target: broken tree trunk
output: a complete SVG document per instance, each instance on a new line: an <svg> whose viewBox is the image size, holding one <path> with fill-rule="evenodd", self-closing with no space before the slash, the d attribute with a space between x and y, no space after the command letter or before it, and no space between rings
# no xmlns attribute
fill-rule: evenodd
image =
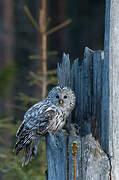
<svg viewBox="0 0 119 180"><path fill-rule="evenodd" d="M69 56L64 54L62 64L58 66L58 78L59 84L70 87L74 90L76 97L76 105L72 116L69 120L71 127L68 133L61 131L60 135L58 136L54 134L49 134L47 138L47 153L48 175L48 180L55 180L53 179L62 180L73 180L74 178L73 160L71 144L76 140L79 147L76 158L76 178L77 180L81 179L82 180L86 179L91 180L110 180L110 162L108 157L99 144L101 141L101 129L102 131L101 124L101 118L102 82L103 69L104 59L102 59L101 51L95 52L87 48L85 48L84 58L80 66L78 64L78 60L75 60L71 68ZM77 130L74 125L77 124L79 128L79 132L77 134Z"/></svg>
<svg viewBox="0 0 119 180"><path fill-rule="evenodd" d="M70 86L74 90L76 97L76 105L71 117L68 121L71 127L70 131L67 134L62 131L58 137L50 133L47 138L47 152L48 174L48 180L62 180L71 180L75 179L74 175L72 151L71 146L74 140L76 141L79 147L76 158L76 180L119 180L119 109L119 42L119 4L118 0L106 0L106 11L105 32L105 36L104 57L103 59L101 51L93 51L85 47L84 59L79 67L78 60L75 60L72 66L70 64L69 56L64 54L62 64L58 66L58 76L59 84L63 84L65 86ZM78 124L79 130L77 135L77 130L72 123Z"/></svg>
<svg viewBox="0 0 119 180"><path fill-rule="evenodd" d="M110 174L110 179L114 180L118 180L119 178L119 1L117 0L106 0L106 11L105 32L105 47L104 49L105 53L104 57L105 56L103 78L103 83L102 110L102 120L103 124L102 129L104 129L102 136L102 146L104 150L108 153L110 160L111 169Z"/></svg>

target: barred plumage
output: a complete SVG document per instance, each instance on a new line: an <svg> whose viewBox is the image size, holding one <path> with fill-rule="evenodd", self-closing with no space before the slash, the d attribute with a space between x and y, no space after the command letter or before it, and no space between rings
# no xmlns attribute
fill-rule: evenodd
<svg viewBox="0 0 119 180"><path fill-rule="evenodd" d="M45 100L34 105L27 111L24 117L24 119L18 130L16 134L18 140L15 146L16 154L18 154L23 148L24 150L24 155L22 165L27 165L30 160L37 154L37 152L39 141L41 136L45 136L47 133L52 132L58 132L64 125L66 121L66 119L69 115L73 109L75 104L75 96L72 90L66 87L63 87L57 86L51 90Z"/></svg>

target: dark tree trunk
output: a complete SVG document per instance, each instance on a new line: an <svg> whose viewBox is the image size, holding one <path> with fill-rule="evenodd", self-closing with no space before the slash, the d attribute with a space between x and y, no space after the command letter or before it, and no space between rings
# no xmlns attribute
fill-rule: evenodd
<svg viewBox="0 0 119 180"><path fill-rule="evenodd" d="M4 72L4 77L0 77L3 78L7 78L7 81L3 83L7 83L3 86L5 86L4 95L4 99L2 99L1 105L4 112L12 115L13 113L12 109L11 109L10 105L13 104L13 93L14 75L14 51L15 47L14 42L15 42L14 31L14 2L13 0L9 1L9 0L4 1L4 0L1 2L2 8L2 17L4 18L1 18L2 22L1 31L1 36L0 40L2 45L0 53L0 69L1 73Z"/></svg>

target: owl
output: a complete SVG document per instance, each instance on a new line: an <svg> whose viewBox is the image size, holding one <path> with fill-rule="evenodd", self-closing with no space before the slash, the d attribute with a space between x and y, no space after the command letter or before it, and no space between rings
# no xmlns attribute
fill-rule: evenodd
<svg viewBox="0 0 119 180"><path fill-rule="evenodd" d="M48 95L44 101L39 102L34 105L25 113L23 122L21 124L17 131L16 136L18 138L17 142L15 146L16 156L23 148L24 150L24 155L22 163L22 166L28 164L29 162L37 153L39 142L40 137L44 136L48 133L56 133L65 125L67 117L69 116L75 105L75 97L74 92L70 89L66 87L59 86L55 86L48 94Z"/></svg>

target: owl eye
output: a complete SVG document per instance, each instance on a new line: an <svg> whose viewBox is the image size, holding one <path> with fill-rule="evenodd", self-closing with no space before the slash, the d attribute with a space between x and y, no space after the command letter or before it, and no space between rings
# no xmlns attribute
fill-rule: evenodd
<svg viewBox="0 0 119 180"><path fill-rule="evenodd" d="M64 99L67 99L67 96L65 94Z"/></svg>
<svg viewBox="0 0 119 180"><path fill-rule="evenodd" d="M58 99L59 97L57 94L56 98Z"/></svg>

